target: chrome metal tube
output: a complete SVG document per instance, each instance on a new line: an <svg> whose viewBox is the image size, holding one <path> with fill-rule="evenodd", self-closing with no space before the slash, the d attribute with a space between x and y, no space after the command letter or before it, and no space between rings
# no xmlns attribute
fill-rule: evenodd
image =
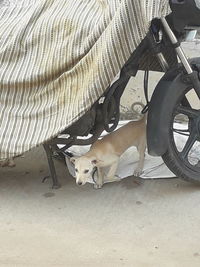
<svg viewBox="0 0 200 267"><path fill-rule="evenodd" d="M180 45L174 49L176 50L176 51L179 58L188 74L191 74L193 71L188 61L186 56L185 55L183 50ZM161 21L166 32L168 36L172 43L173 44L179 43L178 42L178 41L176 37L173 32L169 26L169 25L164 17L161 17Z"/></svg>
<svg viewBox="0 0 200 267"><path fill-rule="evenodd" d="M169 66L165 58L162 53L160 53L156 54L156 55L163 70L165 72L169 70Z"/></svg>

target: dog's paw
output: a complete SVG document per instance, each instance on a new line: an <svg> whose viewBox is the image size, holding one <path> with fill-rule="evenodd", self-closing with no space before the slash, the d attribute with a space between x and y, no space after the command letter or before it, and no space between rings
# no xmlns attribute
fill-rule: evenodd
<svg viewBox="0 0 200 267"><path fill-rule="evenodd" d="M106 176L105 180L108 182L113 182L117 181L117 182L121 181L121 177L117 176L119 175L113 175L115 176L110 177L112 176Z"/></svg>
<svg viewBox="0 0 200 267"><path fill-rule="evenodd" d="M143 170L141 169L136 169L133 174L134 176L139 177L140 177L140 176L143 172Z"/></svg>
<svg viewBox="0 0 200 267"><path fill-rule="evenodd" d="M101 184L94 184L94 189L101 189L103 185Z"/></svg>
<svg viewBox="0 0 200 267"><path fill-rule="evenodd" d="M120 176L116 175L114 176L112 181L115 181L120 182L122 179Z"/></svg>

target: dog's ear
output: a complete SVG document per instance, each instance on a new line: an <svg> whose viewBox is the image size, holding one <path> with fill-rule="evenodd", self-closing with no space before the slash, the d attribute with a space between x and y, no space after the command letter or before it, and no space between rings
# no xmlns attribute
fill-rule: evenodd
<svg viewBox="0 0 200 267"><path fill-rule="evenodd" d="M75 164L76 158L77 157L71 157L70 160L71 163Z"/></svg>

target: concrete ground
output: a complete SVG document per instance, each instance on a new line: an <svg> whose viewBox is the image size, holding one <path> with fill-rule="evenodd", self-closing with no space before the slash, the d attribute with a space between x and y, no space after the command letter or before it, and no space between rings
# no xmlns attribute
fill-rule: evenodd
<svg viewBox="0 0 200 267"><path fill-rule="evenodd" d="M50 179L42 185L41 179L49 173L46 159L43 149L39 147L26 154L24 158L16 158L16 168L0 168L0 266L35 266L40 267L57 266L71 266L114 267L118 266L143 267L177 267L200 266L200 212L200 187L177 179L140 180L130 177L119 183L106 184L101 190L96 190L89 184L82 187L76 186L74 179L69 175L65 166L62 162L56 160L56 166L59 178L62 184L62 189L52 190Z"/></svg>

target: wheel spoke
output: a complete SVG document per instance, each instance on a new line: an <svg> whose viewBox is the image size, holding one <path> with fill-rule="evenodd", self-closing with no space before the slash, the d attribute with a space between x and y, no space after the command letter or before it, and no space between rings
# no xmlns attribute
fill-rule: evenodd
<svg viewBox="0 0 200 267"><path fill-rule="evenodd" d="M189 136L189 131L188 130L186 131L179 130L175 129L173 129L173 132L184 136Z"/></svg>
<svg viewBox="0 0 200 267"><path fill-rule="evenodd" d="M185 159L186 159L190 151L194 144L197 139L197 133L195 129L193 129L193 130L188 138L184 147L181 153L181 156Z"/></svg>
<svg viewBox="0 0 200 267"><path fill-rule="evenodd" d="M189 132L189 129L181 129L173 128L173 131L183 133Z"/></svg>
<svg viewBox="0 0 200 267"><path fill-rule="evenodd" d="M191 109L191 106L186 96L184 96L182 101L181 102L182 106L186 107L190 107Z"/></svg>
<svg viewBox="0 0 200 267"><path fill-rule="evenodd" d="M182 106L178 106L180 107L177 107L176 111L179 113L183 114L189 117L190 118L195 118L199 116L200 115L200 111L195 109L191 109L193 108Z"/></svg>

